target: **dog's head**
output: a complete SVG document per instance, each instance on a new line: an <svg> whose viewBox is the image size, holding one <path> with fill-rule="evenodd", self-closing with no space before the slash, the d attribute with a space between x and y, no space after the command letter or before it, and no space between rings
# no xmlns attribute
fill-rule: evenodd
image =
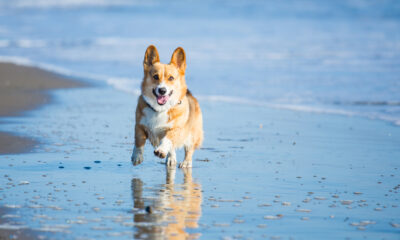
<svg viewBox="0 0 400 240"><path fill-rule="evenodd" d="M186 58L184 50L179 46L173 53L169 64L164 64L160 62L158 52L155 46L151 45L146 50L143 64L144 68L144 78L142 84L142 95L147 103L156 111L165 111L179 103L180 100L185 96L187 89L185 80Z"/></svg>

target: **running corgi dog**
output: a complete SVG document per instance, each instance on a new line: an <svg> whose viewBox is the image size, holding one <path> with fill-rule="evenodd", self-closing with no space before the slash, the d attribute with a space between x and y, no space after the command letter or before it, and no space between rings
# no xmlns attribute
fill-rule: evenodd
<svg viewBox="0 0 400 240"><path fill-rule="evenodd" d="M186 59L185 51L179 46L173 53L169 64L164 64L160 62L158 52L155 46L151 45L146 50L143 64L144 68L144 76L141 87L141 95L138 100L136 111L135 138L135 144L131 160L134 165L140 164L143 160L144 146L147 138L155 148L154 153L158 158L167 158L165 163L169 166L175 166L177 162L176 157L175 149L184 147L185 153L184 161L179 164L180 168L192 167L192 156L195 150L201 146L203 139L202 113L198 101L192 95L187 88L185 79Z"/></svg>

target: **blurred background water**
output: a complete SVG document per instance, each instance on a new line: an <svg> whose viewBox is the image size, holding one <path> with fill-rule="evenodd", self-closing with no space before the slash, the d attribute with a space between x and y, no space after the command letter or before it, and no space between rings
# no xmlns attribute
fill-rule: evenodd
<svg viewBox="0 0 400 240"><path fill-rule="evenodd" d="M400 125L400 2L387 0L320 1L316 0L282 1L235 0L175 1L75 0L58 1L54 0L0 0L0 60L34 65L78 77L92 78L105 81L120 90L137 94L142 76L142 63L145 49L150 44L156 44L163 62L168 62L175 47L181 46L186 50L188 59L187 80L189 87L201 100L237 102L303 111L322 112L361 116L386 120Z"/></svg>

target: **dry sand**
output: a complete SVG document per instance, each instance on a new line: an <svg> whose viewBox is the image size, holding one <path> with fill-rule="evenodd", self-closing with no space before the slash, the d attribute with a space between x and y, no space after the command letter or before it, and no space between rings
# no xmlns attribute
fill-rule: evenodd
<svg viewBox="0 0 400 240"><path fill-rule="evenodd" d="M65 78L59 75L32 67L22 66L9 63L0 63L0 117L13 116L17 116L24 112L38 107L51 101L51 95L48 94L48 90L51 90L63 88L71 88L84 86L85 84ZM15 153L26 151L34 146L35 141L31 139L13 135L9 133L0 132L0 154Z"/></svg>

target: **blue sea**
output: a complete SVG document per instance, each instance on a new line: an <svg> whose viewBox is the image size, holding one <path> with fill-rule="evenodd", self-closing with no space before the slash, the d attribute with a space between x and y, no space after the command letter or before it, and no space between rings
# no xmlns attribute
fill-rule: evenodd
<svg viewBox="0 0 400 240"><path fill-rule="evenodd" d="M180 45L186 50L188 63L187 80L189 87L201 101L214 101L238 103L300 111L358 116L389 121L394 124L400 125L400 2L395 0L350 0L328 1L308 0L270 1L248 0L163 1L89 0L13 0L0 0L0 60L36 66L80 78L88 78L106 82L119 90L137 94L143 73L142 64L145 48L152 43L158 48L162 62L168 62L174 49Z"/></svg>

